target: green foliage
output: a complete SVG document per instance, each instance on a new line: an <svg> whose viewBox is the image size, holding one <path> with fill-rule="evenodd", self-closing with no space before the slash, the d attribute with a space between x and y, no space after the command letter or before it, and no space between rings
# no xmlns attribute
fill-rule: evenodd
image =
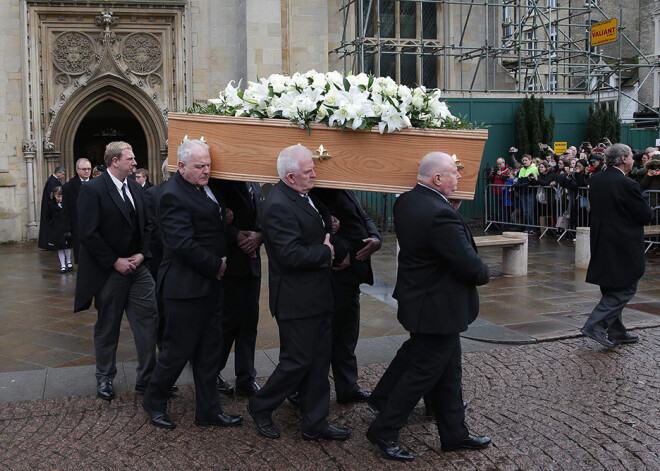
<svg viewBox="0 0 660 471"><path fill-rule="evenodd" d="M545 104L543 98L536 99L533 94L531 97L525 97L516 112L515 123L515 137L514 144L519 150L518 155L529 154L533 157L538 157L544 155L538 145L540 143L551 144L554 136L555 119L552 113L549 118L546 117L545 108Z"/></svg>
<svg viewBox="0 0 660 471"><path fill-rule="evenodd" d="M515 123L516 128L515 137L515 146L519 151L519 155L527 153L527 149L529 148L527 126L526 119L526 113L524 103L524 99L516 112Z"/></svg>
<svg viewBox="0 0 660 471"><path fill-rule="evenodd" d="M621 137L621 121L613 108L611 109L598 108L594 109L590 106L587 122L587 138L594 146L603 141L604 136L609 138L612 143L619 142Z"/></svg>
<svg viewBox="0 0 660 471"><path fill-rule="evenodd" d="M528 108L527 112L528 120L528 140L530 147L528 153L533 157L539 157L540 151L538 144L542 140L541 125L539 118L539 101L532 95L528 102Z"/></svg>
<svg viewBox="0 0 660 471"><path fill-rule="evenodd" d="M555 121L555 117L552 111L546 123L546 130L543 142L549 145L553 146L554 137Z"/></svg>

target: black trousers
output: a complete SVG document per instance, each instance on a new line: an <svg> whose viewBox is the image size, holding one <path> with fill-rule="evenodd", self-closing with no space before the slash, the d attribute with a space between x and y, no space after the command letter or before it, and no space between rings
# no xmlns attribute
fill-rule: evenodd
<svg viewBox="0 0 660 471"><path fill-rule="evenodd" d="M163 340L163 347L144 396L143 405L150 410L166 412L169 390L174 384L188 361L192 363L196 397L196 412L195 416L197 420L209 420L222 411L218 394L216 390L216 380L221 350L221 317L223 302L222 284L218 282L218 289L213 293L205 297L189 299L178 299L164 298L166 325Z"/></svg>
<svg viewBox="0 0 660 471"><path fill-rule="evenodd" d="M335 386L337 401L348 397L359 389L357 382L357 363L355 351L359 335L360 307L359 301L360 291L359 284L350 284L333 281L332 286L333 290L335 310L333 313L332 322L331 364Z"/></svg>
<svg viewBox="0 0 660 471"><path fill-rule="evenodd" d="M410 338L402 346L372 393L372 400L380 408L380 412L370 427L371 435L387 441L398 441L399 431L406 423L408 417L422 396L427 394L431 398L438 431L442 442L446 444L454 444L468 437L469 432L464 423L464 414L461 382L462 376L460 334L443 335L410 333Z"/></svg>
<svg viewBox="0 0 660 471"><path fill-rule="evenodd" d="M116 374L116 355L123 313L125 312L134 335L138 361L136 384L147 385L156 363L156 352L157 310L154 280L143 262L133 273L125 276L114 270L100 290L95 295L95 306L98 312L98 317L94 327L94 343L96 363L96 376L97 382L113 380Z"/></svg>
<svg viewBox="0 0 660 471"><path fill-rule="evenodd" d="M255 349L259 316L259 300L261 279L257 277L243 277L239 278L224 278L225 297L222 318L222 329L223 333L222 346L222 353L220 361L220 371L225 368L232 346L234 344L236 382L238 386L246 384L254 380L256 373L254 366Z"/></svg>
<svg viewBox="0 0 660 471"><path fill-rule="evenodd" d="M252 397L249 402L251 412L256 417L268 417L292 392L299 391L299 408L302 418L302 432L314 433L323 429L327 426L326 418L329 412L329 382L328 378L330 358L331 314L326 313L321 315L301 319L283 320L278 319L280 342L280 352L279 363L263 388Z"/></svg>
<svg viewBox="0 0 660 471"><path fill-rule="evenodd" d="M634 297L637 287L636 281L632 286L624 288L612 288L601 286L600 288L602 295L601 299L593 310L585 324L585 328L596 331L605 332L610 336L624 336L626 333L626 329L622 321L622 311L629 301Z"/></svg>

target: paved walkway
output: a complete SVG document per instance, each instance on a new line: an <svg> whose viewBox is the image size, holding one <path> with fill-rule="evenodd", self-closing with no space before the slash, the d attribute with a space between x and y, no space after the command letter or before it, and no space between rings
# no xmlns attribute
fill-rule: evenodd
<svg viewBox="0 0 660 471"><path fill-rule="evenodd" d="M170 432L150 426L140 406L141 396L126 391L110 404L91 396L61 398L0 404L0 469L17 470L363 470L403 469L502 470L660 470L660 376L658 372L660 328L640 329L641 343L607 350L585 337L464 354L464 387L469 427L475 432L491 435L494 445L483 451L442 453L435 426L424 419L421 406L417 406L399 440L416 455L412 464L387 462L363 435L374 415L365 404L342 406L331 402L330 422L351 428L353 437L344 442L306 442L301 439L299 413L285 402L273 416L283 432L280 440L268 440L259 435L250 419L236 429L198 428L193 425L193 386L184 386L169 407L178 428ZM377 363L360 368L361 384L373 387L386 365ZM226 411L245 414L246 399L222 399Z"/></svg>
<svg viewBox="0 0 660 471"><path fill-rule="evenodd" d="M73 314L71 308L76 274L59 275L54 254L40 251L31 243L1 246L0 299L0 469L24 470L168 469L405 469L588 469L660 469L659 355L660 338L660 257L648 255L646 276L640 281L638 293L623 314L627 326L637 330L643 340L638 344L607 350L578 333L600 295L597 288L584 282L585 271L573 268L573 243L531 239L528 277L501 277L501 256L498 249L485 249L480 252L494 275L490 284L480 288L481 316L463 336L465 397L468 401L468 425L477 433L491 434L495 446L480 452L441 453L435 427L426 421L418 407L400 439L417 457L411 466L385 461L363 435L374 415L365 405L343 406L331 403L331 422L353 429L353 436L345 443L307 443L300 438L298 413L287 403L274 414L284 436L276 442L259 437L251 421L233 430L202 429L192 426L194 407L192 377L187 369L180 378L181 392L171 402L171 414L179 426L171 432L150 427L133 391L135 351L128 324L124 323L118 353L117 400L109 404L94 398L92 331L95 312ZM361 335L358 351L362 386L373 387L406 335L396 321L396 308L391 293L395 279L394 239L388 239L373 261L377 284L363 289ZM278 361L277 327L265 308L268 290L264 283L256 368L262 383ZM222 399L226 411L245 414L245 399ZM225 376L232 378L232 367L228 366Z"/></svg>

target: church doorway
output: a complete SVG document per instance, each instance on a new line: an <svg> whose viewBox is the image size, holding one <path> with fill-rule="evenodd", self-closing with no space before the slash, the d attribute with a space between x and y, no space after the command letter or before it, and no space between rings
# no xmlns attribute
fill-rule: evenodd
<svg viewBox="0 0 660 471"><path fill-rule="evenodd" d="M133 148L137 163L137 168L149 168L149 153L145 133L139 121L130 110L118 102L111 100L105 100L93 107L85 116L77 129L74 141L74 161L83 156L91 160L93 166L104 163L103 158L106 144L113 141L124 141L129 143Z"/></svg>

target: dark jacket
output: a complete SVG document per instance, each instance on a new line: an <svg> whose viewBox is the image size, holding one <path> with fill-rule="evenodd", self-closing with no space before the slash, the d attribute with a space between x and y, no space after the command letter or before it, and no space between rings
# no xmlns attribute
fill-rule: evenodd
<svg viewBox="0 0 660 471"><path fill-rule="evenodd" d="M452 334L466 331L469 324L477 318L479 307L479 300L476 286L489 283L489 270L478 255L471 233L456 210L439 193L418 184L412 190L401 195L394 204L394 220L396 233L400 248L398 263L397 281L393 296L398 302L398 319L406 330L416 333L441 334Z"/></svg>
<svg viewBox="0 0 660 471"><path fill-rule="evenodd" d="M49 200L47 207L46 221L49 227L49 234L50 238L48 242L48 250L56 250L68 248L70 247L71 237L71 230L67 220L64 215L65 213L64 204L61 208L55 200Z"/></svg>
<svg viewBox="0 0 660 471"><path fill-rule="evenodd" d="M81 186L78 207L79 236L81 244L74 307L74 312L90 308L92 298L103 285L114 269L113 265L118 258L133 255L129 253L135 230L139 236L139 253L150 259L149 245L151 228L147 221L143 190L134 180L127 179L128 188L135 204L137 227L132 226L130 215L126 205L107 171L100 176Z"/></svg>
<svg viewBox="0 0 660 471"><path fill-rule="evenodd" d="M264 199L260 185L256 183L248 183L252 189L255 198L251 197L245 182L212 179L209 184L215 194L221 194L225 202L226 207L232 211L233 215L232 223L226 227L227 243L228 265L224 276L228 278L249 277L261 277L261 247L256 249L256 257L251 257L243 252L237 245L237 238L240 230L261 232L260 220Z"/></svg>
<svg viewBox="0 0 660 471"><path fill-rule="evenodd" d="M586 282L612 288L630 287L643 276L645 268L644 237L643 226L651 221L653 215L648 204L642 195L639 184L626 176L618 168L608 168L591 178L589 196L591 212L590 217L590 234L591 256L586 278Z"/></svg>
<svg viewBox="0 0 660 471"><path fill-rule="evenodd" d="M340 226L335 238L335 262L341 262L345 256L342 248L350 253L350 265L345 269L338 271L333 271L333 279L340 282L354 284L366 283L373 286L373 273L370 260L358 261L355 257L357 252L365 246L364 239L371 238L382 240L377 228L372 219L367 215L354 192L350 190L320 189L314 188L311 193L319 198L329 210L331 214L339 220Z"/></svg>
<svg viewBox="0 0 660 471"><path fill-rule="evenodd" d="M74 254L74 258L76 262L79 260L79 252L80 242L78 226L78 215L77 206L80 189L83 184L79 176L76 175L63 185L62 189L63 195L63 199L64 215L71 229L72 235L72 246Z"/></svg>
<svg viewBox="0 0 660 471"><path fill-rule="evenodd" d="M38 247L44 249L49 249L48 243L51 238L50 229L47 220L48 203L52 200L51 195L55 188L63 184L54 175L50 175L45 184L42 195L39 232L38 239Z"/></svg>
<svg viewBox="0 0 660 471"><path fill-rule="evenodd" d="M157 278L158 269L162 261L163 255L163 249L162 236L160 228L160 223L158 215L158 202L160 197L160 193L164 186L169 181L167 180L160 184L149 187L145 192L145 201L147 217L151 227L150 238L150 246L151 258L149 261L149 270L154 278Z"/></svg>
<svg viewBox="0 0 660 471"><path fill-rule="evenodd" d="M182 299L208 296L213 290L221 289L221 283L215 278L222 265L222 258L227 255L225 232L225 209L221 199L218 205L193 185L189 183L177 171L160 192L158 211L163 244L163 260L158 271L158 289L164 298Z"/></svg>
<svg viewBox="0 0 660 471"><path fill-rule="evenodd" d="M281 181L273 187L265 201L263 209L262 226L264 240L269 262L269 304L272 315L282 320L302 318L331 313L334 307L331 280L331 249L323 244L327 233L331 232L331 221L330 214L321 201L312 196L317 211L293 189Z"/></svg>

